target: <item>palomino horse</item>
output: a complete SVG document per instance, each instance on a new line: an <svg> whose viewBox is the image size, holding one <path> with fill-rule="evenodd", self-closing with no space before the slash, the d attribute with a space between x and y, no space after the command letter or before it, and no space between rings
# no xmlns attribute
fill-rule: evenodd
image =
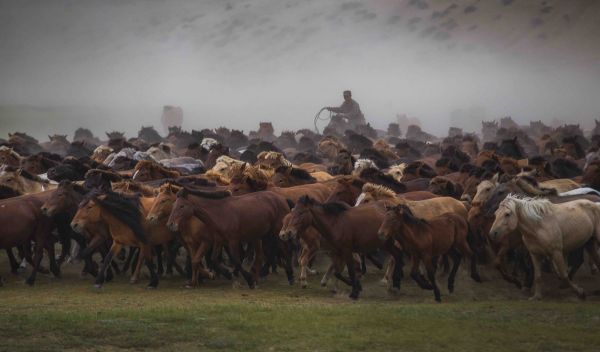
<svg viewBox="0 0 600 352"><path fill-rule="evenodd" d="M455 277L463 255L469 258L471 263L471 277L477 282L481 282L476 266L476 261L467 240L468 232L468 225L464 218L452 213L447 213L424 220L415 216L407 205L401 204L394 206L386 207L385 217L379 229L378 234L381 240L388 241L392 239L399 241L403 249L411 255L412 261L411 277L424 289L433 289L436 302L441 302L439 289L435 277L437 258L444 255L450 255L453 260L453 265L448 278L448 291L453 293ZM427 272L430 286L419 272L419 264L423 261Z"/></svg>
<svg viewBox="0 0 600 352"><path fill-rule="evenodd" d="M96 288L101 287L105 280L106 271L114 256L118 254L123 246L140 247L140 257L134 274L131 280L135 282L139 274L140 268L144 258L151 276L148 288L156 288L158 284L158 279L152 258L152 250L154 246L167 244L174 239L174 234L169 231L165 224L151 224L144 218L155 199L153 198L126 197L112 192L101 193L93 192L82 201L71 223L72 228L77 232L82 232L88 225L101 223L108 227L113 242L109 253L105 258L95 283Z"/></svg>
<svg viewBox="0 0 600 352"><path fill-rule="evenodd" d="M541 273L542 259L549 256L559 277L565 281L577 294L581 299L585 298L585 293L583 289L571 281L568 275L564 256L584 246L596 265L600 265L600 260L596 248L596 240L600 240L600 206L587 200L578 200L555 205L546 199L522 198L510 194L504 199L495 213L495 220L490 230L491 239L497 239L513 231L519 231L526 246L530 253L534 268L534 294L531 299L541 299Z"/></svg>
<svg viewBox="0 0 600 352"><path fill-rule="evenodd" d="M58 186L49 182L27 172L22 169L10 170L10 169L0 173L0 185L8 187L12 189L19 194L23 195L41 192L54 189Z"/></svg>
<svg viewBox="0 0 600 352"><path fill-rule="evenodd" d="M209 230L218 235L218 242L213 251L213 260L220 253L223 246L228 245L231 260L236 270L240 272L250 288L254 288L259 275L263 257L262 241L271 236L276 236L281 228L284 216L288 213L290 208L285 198L273 192L266 191L252 193L240 196L233 196L227 191L218 191L210 192L194 190L184 188L179 191L167 224L172 231L178 231L184 222L192 216L199 218L203 223L207 225ZM242 267L242 257L240 251L242 243L247 243L253 246L255 251L254 270L253 275ZM289 284L293 283L293 271L290 258L287 258L285 268Z"/></svg>
<svg viewBox="0 0 600 352"><path fill-rule="evenodd" d="M353 253L370 254L381 248L389 252L398 263L402 263L400 249L395 246L394 241L383 241L376 235L384 215L373 205L357 207L351 207L341 202L327 203L320 203L304 195L298 202L291 212L291 216L281 230L280 237L283 241L294 238L304 231L310 226L314 226L328 243L334 252L346 266L349 274L349 279L343 277L340 268L335 266L335 277L352 287L350 298L357 299L362 288L356 275L354 258ZM393 288L400 288L401 273L402 269L401 265L396 265L393 276Z"/></svg>

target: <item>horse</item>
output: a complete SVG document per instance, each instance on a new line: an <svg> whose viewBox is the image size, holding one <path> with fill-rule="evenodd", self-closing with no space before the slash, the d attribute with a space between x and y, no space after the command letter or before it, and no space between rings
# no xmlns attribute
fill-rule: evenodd
<svg viewBox="0 0 600 352"><path fill-rule="evenodd" d="M289 205L283 197L273 192L266 191L252 193L240 196L233 196L227 191L208 192L184 188L179 191L167 224L171 231L178 231L184 222L192 216L196 217L208 226L209 230L219 235L216 248L220 248L226 244L236 271L240 272L251 289L255 287L255 283L259 276L263 257L262 240L276 236L282 226L283 218L289 211ZM255 251L254 270L253 275L242 267L242 257L240 251L241 243L247 243L253 246ZM285 268L289 284L293 283L293 271L290 258L287 258ZM220 250L213 250L213 257L218 254Z"/></svg>
<svg viewBox="0 0 600 352"><path fill-rule="evenodd" d="M500 238L510 232L520 231L524 243L530 253L534 268L534 295L529 299L536 300L541 299L541 272L542 260L545 256L550 258L560 279L564 281L575 291L579 298L584 299L586 294L583 289L570 280L563 256L584 246L596 265L600 265L600 258L596 249L596 241L600 240L600 206L587 200L579 200L557 204L552 204L549 200L515 196L511 194L503 200L495 213L495 220L490 230L490 237L494 240Z"/></svg>
<svg viewBox="0 0 600 352"><path fill-rule="evenodd" d="M316 183L317 179L313 177L310 173L303 169L290 166L283 165L275 169L275 172L271 178L271 182L275 185L279 187L287 187L306 184Z"/></svg>
<svg viewBox="0 0 600 352"><path fill-rule="evenodd" d="M198 280L201 275L203 278L212 279L216 276L214 273L205 269L202 264L202 260L207 252L212 249L216 241L213 234L204 223L195 217L190 217L188 221L183 222L177 232L178 237L182 240L191 261L191 280L186 283L186 288L198 287ZM173 209L173 205L176 200L176 193L183 187L168 182L161 185L157 195L145 219L150 223L155 224L161 222L166 224ZM225 269L218 272L231 279L231 274ZM207 257L207 264L209 262Z"/></svg>
<svg viewBox="0 0 600 352"><path fill-rule="evenodd" d="M466 220L468 213L463 203L451 197L437 197L415 201L404 198L388 188L366 184L362 189L362 192L356 201L355 206L366 204L378 201L385 201L395 205L400 204L407 205L416 216L427 219L430 217L440 215L447 212L454 213L462 217Z"/></svg>
<svg viewBox="0 0 600 352"><path fill-rule="evenodd" d="M48 181L43 179L36 175L33 175L22 169L8 169L0 173L0 184L8 187L12 189L16 192L21 195L36 193L54 189L56 188L57 184L52 184Z"/></svg>
<svg viewBox="0 0 600 352"><path fill-rule="evenodd" d="M430 192L437 195L444 196L452 197L456 199L460 199L463 193L463 189L461 185L452 181L447 177L441 176L437 176L430 180L429 189Z"/></svg>
<svg viewBox="0 0 600 352"><path fill-rule="evenodd" d="M15 151L11 148L4 145L0 146L0 165L5 165L17 168L21 166L20 165L22 157Z"/></svg>
<svg viewBox="0 0 600 352"><path fill-rule="evenodd" d="M414 215L408 206L401 204L386 207L385 217L378 231L378 236L382 241L397 240L405 251L411 255L412 261L411 277L422 289L429 289L433 288L435 300L441 303L441 296L435 277L437 257L448 255L453 258L453 266L448 277L448 292L453 293L456 273L459 267L462 256L466 256L471 261L471 276L474 281L481 282L476 266L476 261L467 240L469 230L467 221L460 216L452 213L446 213L425 220ZM426 282L419 272L419 265L422 260L428 274L429 283Z"/></svg>
<svg viewBox="0 0 600 352"><path fill-rule="evenodd" d="M58 155L46 153L40 153L35 155L34 155L23 158L21 161L20 167L24 170L33 175L37 175L46 173L51 168L56 166L60 164L61 159ZM58 160L55 158L58 157Z"/></svg>
<svg viewBox="0 0 600 352"><path fill-rule="evenodd" d="M35 250L32 263L33 269L31 273L25 282L29 285L33 285L40 267L44 249L47 251L50 264L50 270L56 277L60 277L60 269L55 259L54 244L51 233L55 227L54 221L43 214L41 210L41 206L51 195L54 191L43 192L0 200L0 223L5 224L0 229L0 248L8 251L15 247L23 247L25 254L25 258L30 258L31 242L35 242Z"/></svg>
<svg viewBox="0 0 600 352"><path fill-rule="evenodd" d="M356 275L353 253L357 252L368 255L381 248L389 252L394 258L397 263L402 263L401 251L395 245L393 240L383 241L376 235L383 218L381 212L374 206L370 205L358 207L352 207L340 202L320 203L309 197L305 196L300 199L292 210L291 215L279 234L281 240L287 240L296 237L310 226L315 227L327 242L334 252L347 267L350 279L343 277L339 267L334 266L336 278L351 286L352 290L349 296L352 299L358 299L362 287ZM393 288L400 289L401 265L395 265L393 279Z"/></svg>
<svg viewBox="0 0 600 352"><path fill-rule="evenodd" d="M110 191L108 192L91 192L80 204L78 210L71 223L72 228L77 232L83 232L87 224L94 223L101 223L107 226L113 241L110 251L105 258L101 268L96 278L95 287L100 289L105 280L106 271L114 256L118 254L123 246L140 247L140 257L134 274L131 281L136 282L143 261L145 261L151 277L147 288L156 288L158 284L158 279L152 258L152 250L154 246L169 244L175 237L165 224L152 224L145 220L145 216L152 205L154 198L144 197L126 197Z"/></svg>
<svg viewBox="0 0 600 352"><path fill-rule="evenodd" d="M584 172L582 179L582 183L587 185L590 187L600 191L600 160L597 160L590 163L586 168Z"/></svg>
<svg viewBox="0 0 600 352"><path fill-rule="evenodd" d="M170 170L163 166L153 161L144 160L140 160L134 167L134 172L132 178L134 181L141 182L161 179L168 178L176 178L182 175L179 171Z"/></svg>

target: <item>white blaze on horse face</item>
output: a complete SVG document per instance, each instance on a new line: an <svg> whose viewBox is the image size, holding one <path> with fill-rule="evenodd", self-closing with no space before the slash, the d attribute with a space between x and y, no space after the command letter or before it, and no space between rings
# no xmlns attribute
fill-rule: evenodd
<svg viewBox="0 0 600 352"><path fill-rule="evenodd" d="M137 175L139 172L139 170L135 171L135 172L132 177L133 180L135 180Z"/></svg>
<svg viewBox="0 0 600 352"><path fill-rule="evenodd" d="M355 205L356 206L361 205L364 200L366 196L366 194L365 193L361 193L357 199Z"/></svg>

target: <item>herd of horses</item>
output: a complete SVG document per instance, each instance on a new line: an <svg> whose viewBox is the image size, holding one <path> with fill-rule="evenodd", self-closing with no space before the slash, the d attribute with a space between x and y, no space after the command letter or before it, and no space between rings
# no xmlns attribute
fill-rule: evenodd
<svg viewBox="0 0 600 352"><path fill-rule="evenodd" d="M410 277L423 289L433 291L436 302L442 300L436 272L439 266L447 276L447 290L452 293L461 261L468 261L471 280L481 282L479 267L489 265L498 270L503 279L519 288L532 288L533 299L541 298L541 276L544 271L553 272L582 299L586 294L573 278L584 262L593 273L599 269L600 213L600 123L591 131L583 131L577 124L551 128L538 121L522 127L507 117L499 122L483 122L481 135L451 128L446 138L438 138L413 125L403 134L395 123L384 132L365 125L358 131L329 128L321 136L310 130L286 131L277 137L270 122L249 133L225 128L188 132L173 126L164 138L151 127L143 127L136 138L125 138L122 132L109 132L104 142L85 129L78 129L72 141L59 134L42 143L24 133L14 133L0 143L0 248L6 251L13 275L32 267L25 283L33 286L38 272L49 272L58 277L65 261L82 262L82 274L92 275L98 288L118 274L131 273L131 283L138 282L144 265L150 274L148 288L156 288L162 275L177 272L189 289L209 280L242 278L251 289L264 277L282 268L290 285L295 282L294 269L300 267L299 285L306 288L317 255L329 255L330 264L320 283L337 291L338 281L350 286L350 297L357 300L362 289L361 281L371 264L382 271L382 282L392 290L400 289L405 262L410 261ZM48 268L41 264L46 252Z"/></svg>

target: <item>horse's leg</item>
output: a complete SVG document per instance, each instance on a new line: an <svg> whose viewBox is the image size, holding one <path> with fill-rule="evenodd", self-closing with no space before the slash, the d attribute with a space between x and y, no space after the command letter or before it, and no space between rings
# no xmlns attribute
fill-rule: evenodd
<svg viewBox="0 0 600 352"><path fill-rule="evenodd" d="M60 277L60 267L55 256L55 253L54 242L52 239L48 239L48 240L45 245L48 256L49 266L50 270L52 273L56 278Z"/></svg>
<svg viewBox="0 0 600 352"><path fill-rule="evenodd" d="M197 274L201 275L205 278L210 279L214 279L216 274L210 271L205 269L202 263L202 259L204 258L210 247L210 243L203 241L196 252L195 258L193 259L193 263L200 263L197 267Z"/></svg>
<svg viewBox="0 0 600 352"><path fill-rule="evenodd" d="M157 288L159 279L155 269L155 266L153 260L153 250L152 246L147 245L143 245L140 249L140 258L145 261L147 267L150 272L150 281L147 287L149 289L153 289Z"/></svg>
<svg viewBox="0 0 600 352"><path fill-rule="evenodd" d="M288 281L289 285L294 285L293 260L293 253L294 249L285 242L281 241L282 240L276 239L277 243L283 258L284 262L284 267Z"/></svg>
<svg viewBox="0 0 600 352"><path fill-rule="evenodd" d="M263 243L261 239L254 241L254 252L255 250L254 260L252 268L252 273L254 277L254 282L256 283L261 276L261 272L263 261L264 254L263 247ZM267 272L268 274L268 269Z"/></svg>
<svg viewBox="0 0 600 352"><path fill-rule="evenodd" d="M403 262L402 253L399 249L392 245L390 253L394 261L394 265L392 277L392 288L400 290L400 283L403 276Z"/></svg>
<svg viewBox="0 0 600 352"><path fill-rule="evenodd" d="M135 267L132 267L132 269L136 268L135 269L130 279L130 284L134 284L138 282L140 273L141 272L141 268L144 262L144 253L142 253L142 249L143 248L139 247L137 259ZM152 250L151 246L149 250Z"/></svg>
<svg viewBox="0 0 600 352"><path fill-rule="evenodd" d="M504 265L505 259L509 249L507 245L502 245L496 254L494 258L493 263L494 267L498 270L504 280L511 283L516 285L519 288L521 288L521 282L513 276L508 274Z"/></svg>
<svg viewBox="0 0 600 352"><path fill-rule="evenodd" d="M417 283L419 287L425 290L432 290L433 288L431 284L422 276L419 270L419 266L421 259L415 254L413 254L411 258L411 264L412 262L411 271L411 278Z"/></svg>
<svg viewBox="0 0 600 352"><path fill-rule="evenodd" d="M137 247L130 247L125 262L123 266L122 272L125 273L130 270L130 265L132 270L134 269L132 263L137 263L137 262L139 258L139 248Z"/></svg>
<svg viewBox="0 0 600 352"><path fill-rule="evenodd" d="M423 258L424 263L427 273L428 278L430 282L433 287L434 295L435 299L437 302L441 302L441 296L439 288L437 284L435 275L436 271L436 267L433 261L435 259L428 255L427 255Z"/></svg>
<svg viewBox="0 0 600 352"><path fill-rule="evenodd" d="M567 261L570 267L570 269L568 273L568 276L569 280L572 280L574 276L584 262L584 247L581 247L571 252L567 257ZM563 287L567 289L568 286Z"/></svg>
<svg viewBox="0 0 600 352"><path fill-rule="evenodd" d="M215 271L229 280L233 278L231 271L224 265L222 253L224 249L222 243L214 243L212 247L211 260L213 263ZM227 247L226 251L229 257L231 256Z"/></svg>
<svg viewBox="0 0 600 352"><path fill-rule="evenodd" d="M453 249L449 254L452 257L453 265L450 271L448 278L447 285L449 293L453 293L456 274L460 265L462 259L462 255L456 250Z"/></svg>
<svg viewBox="0 0 600 352"><path fill-rule="evenodd" d="M107 255L104 257L102 265L98 274L95 281L95 288L101 288L103 283L105 282L105 278L106 272L115 255L117 255L120 250L122 246L114 241L111 248Z"/></svg>
<svg viewBox="0 0 600 352"><path fill-rule="evenodd" d="M349 296L350 298L355 300L358 299L361 289L360 284L356 275L354 264L355 264L352 255L347 255L345 260L347 269L349 274L349 279L352 289L352 290ZM336 273L337 277L338 273Z"/></svg>
<svg viewBox="0 0 600 352"><path fill-rule="evenodd" d="M242 274L248 285L251 290L255 287L255 283L252 274L245 270L242 265L241 250L240 243L236 241L230 240L228 248L229 246L230 259L234 265L236 271Z"/></svg>
<svg viewBox="0 0 600 352"><path fill-rule="evenodd" d="M41 240L36 242L35 247L34 259L32 272L26 281L27 284L31 286L34 284L37 273L39 269L43 254L44 244L41 242L44 240Z"/></svg>
<svg viewBox="0 0 600 352"><path fill-rule="evenodd" d="M334 267L333 258L331 258L332 260L328 268L324 274L320 282L321 287L325 287L326 286L328 282L330 277L334 271Z"/></svg>
<svg viewBox="0 0 600 352"><path fill-rule="evenodd" d="M542 298L541 291L541 279L542 263L542 259L543 259L541 255L537 254L530 253L531 258L534 270L534 295L529 300L538 300Z"/></svg>
<svg viewBox="0 0 600 352"><path fill-rule="evenodd" d="M363 275L367 274L366 273L366 256L362 254L359 256L360 260L360 270Z"/></svg>
<svg viewBox="0 0 600 352"><path fill-rule="evenodd" d="M467 240L460 240L457 244L457 248L462 255L467 257L470 261L470 275L472 279L476 282L481 283L482 281L477 269L477 257L471 248Z"/></svg>
<svg viewBox="0 0 600 352"><path fill-rule="evenodd" d="M10 264L11 269L11 273L14 275L17 275L18 273L19 264L16 259L12 251L12 248L6 248L5 250L7 254Z"/></svg>
<svg viewBox="0 0 600 352"><path fill-rule="evenodd" d="M155 245L157 246L153 246L153 250L156 254L157 260L157 275L162 276L163 276L164 272L163 259L163 246L161 245Z"/></svg>
<svg viewBox="0 0 600 352"><path fill-rule="evenodd" d="M569 285L576 293L580 299L585 299L585 294L584 290L569 279L563 253L560 251L554 251L552 254L552 261L554 265L558 275L561 280L566 281Z"/></svg>
<svg viewBox="0 0 600 352"><path fill-rule="evenodd" d="M597 240L593 239L587 243L585 248L591 260L590 263L590 267L593 263L597 268L600 268L600 255L598 252L598 245ZM594 274L593 271L592 274Z"/></svg>
<svg viewBox="0 0 600 352"><path fill-rule="evenodd" d="M304 247L302 253L300 257L300 264L301 268L300 279L301 287L305 289L308 285L307 278L307 272L309 269L310 260L314 257L317 251L318 247L306 245L308 246Z"/></svg>
<svg viewBox="0 0 600 352"><path fill-rule="evenodd" d="M395 264L395 260L393 256L390 256L385 264L385 270L382 279L378 282L382 285L383 285L387 286L389 283L392 277Z"/></svg>

